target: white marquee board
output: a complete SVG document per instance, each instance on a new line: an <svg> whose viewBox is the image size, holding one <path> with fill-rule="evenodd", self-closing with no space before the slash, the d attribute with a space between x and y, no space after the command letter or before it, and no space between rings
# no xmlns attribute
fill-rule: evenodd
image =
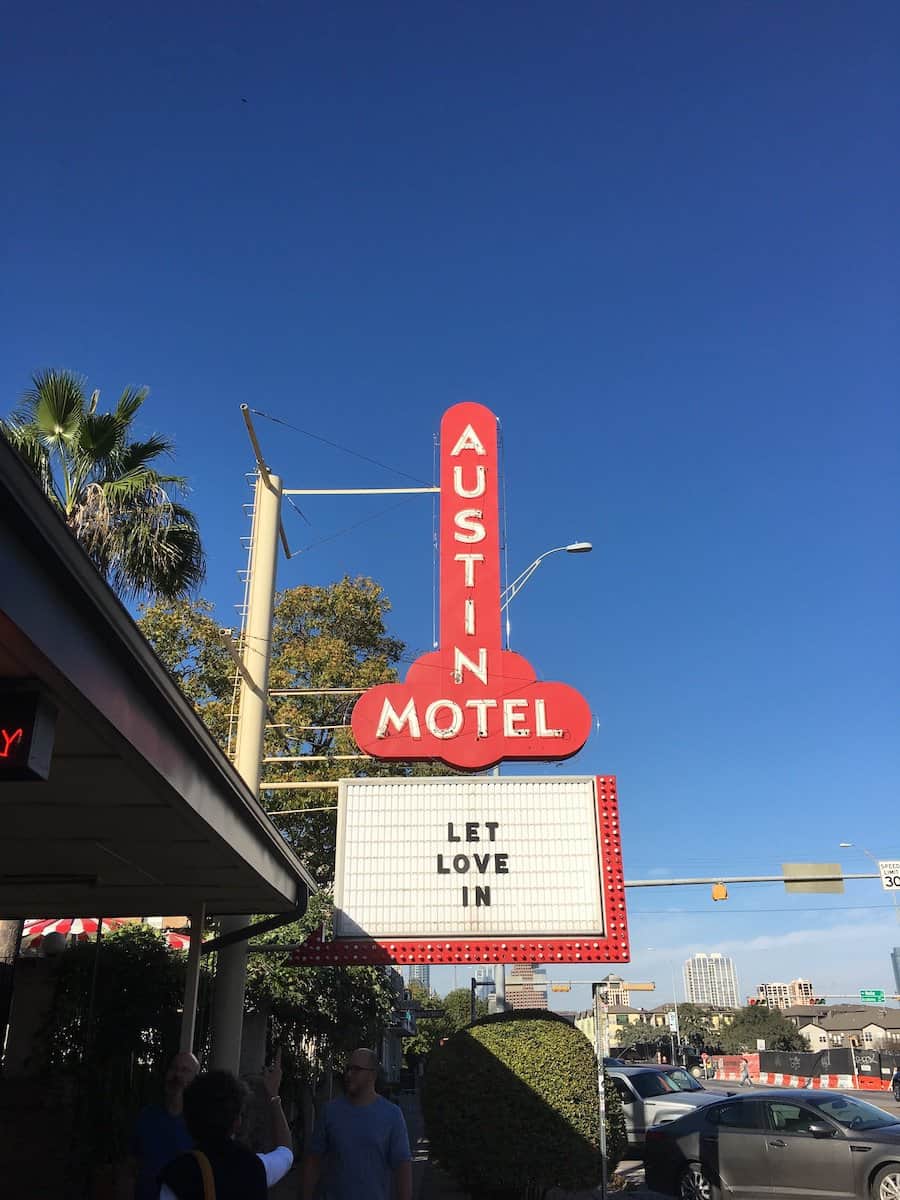
<svg viewBox="0 0 900 1200"><path fill-rule="evenodd" d="M604 892L595 777L469 776L465 777L343 780L339 790L334 937L372 939L559 937L605 933Z"/></svg>

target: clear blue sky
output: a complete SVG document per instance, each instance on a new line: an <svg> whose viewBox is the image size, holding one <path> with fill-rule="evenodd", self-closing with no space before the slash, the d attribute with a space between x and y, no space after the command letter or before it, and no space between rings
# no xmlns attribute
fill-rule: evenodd
<svg viewBox="0 0 900 1200"><path fill-rule="evenodd" d="M432 3L75 5L58 2L7 9L2 48L2 394L10 407L34 369L54 364L82 371L110 402L126 383L152 387L146 423L174 435L211 557L207 589L226 625L240 596L243 474L252 464L238 409L241 401L429 481L440 412L461 398L484 401L502 417L507 468L510 566L515 573L541 551L577 537L594 541L592 556L548 561L515 604L512 641L545 675L578 685L596 710L601 728L569 770L619 775L629 877L776 871L782 860L842 858L847 869L867 869L862 853L836 851L843 839L898 858L898 190L900 12L895 4ZM734 889L727 904L712 905L705 890L632 893L633 977L656 977L667 996L667 962L695 949L734 951L743 985L806 974L824 991L889 985L888 953L900 930L877 885L852 884L843 897L788 899L779 887ZM292 544L312 547L280 571L283 585L366 572L382 580L394 601L395 631L418 651L431 643L431 505L416 498L330 541L330 535L389 507L377 501L310 502L285 518ZM389 485L403 479L260 419L269 461L292 486ZM586 988L561 1000L586 1004Z"/></svg>

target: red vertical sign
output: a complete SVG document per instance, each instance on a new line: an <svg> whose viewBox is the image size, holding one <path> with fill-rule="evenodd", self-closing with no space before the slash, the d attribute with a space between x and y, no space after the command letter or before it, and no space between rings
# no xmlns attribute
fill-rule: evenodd
<svg viewBox="0 0 900 1200"><path fill-rule="evenodd" d="M576 754L588 738L591 722L590 706L576 690L564 684L538 681L530 663L520 655L502 649L501 630L497 425L495 415L479 404L462 403L445 412L441 428L440 650L420 657L409 670L406 683L380 685L363 694L353 710L352 729L362 750L379 759L440 760L456 768L478 770L504 760L561 760Z"/></svg>

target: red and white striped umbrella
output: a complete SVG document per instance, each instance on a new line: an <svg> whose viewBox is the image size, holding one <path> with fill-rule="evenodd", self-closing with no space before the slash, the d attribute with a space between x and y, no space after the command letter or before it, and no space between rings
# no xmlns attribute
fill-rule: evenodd
<svg viewBox="0 0 900 1200"><path fill-rule="evenodd" d="M100 918L76 918L25 919L22 941L22 948L38 948L44 937L51 933L58 933L77 942L85 942L96 938ZM187 935L168 930L161 930L168 945L171 949L182 950L189 949L190 939ZM132 923L119 918L102 918L103 932L106 933Z"/></svg>
<svg viewBox="0 0 900 1200"><path fill-rule="evenodd" d="M190 946L190 937L185 934L176 932L172 930L163 930L166 941L170 948L187 951Z"/></svg>

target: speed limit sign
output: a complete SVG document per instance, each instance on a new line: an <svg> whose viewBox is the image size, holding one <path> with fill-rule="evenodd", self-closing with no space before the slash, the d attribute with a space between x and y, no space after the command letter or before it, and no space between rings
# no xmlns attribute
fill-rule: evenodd
<svg viewBox="0 0 900 1200"><path fill-rule="evenodd" d="M900 894L900 861L879 861L879 868L881 877L882 887L885 890L895 890Z"/></svg>

